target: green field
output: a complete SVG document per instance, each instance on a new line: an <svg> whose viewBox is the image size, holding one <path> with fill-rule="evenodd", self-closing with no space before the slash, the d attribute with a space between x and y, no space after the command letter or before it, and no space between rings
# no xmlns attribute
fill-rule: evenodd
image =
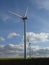
<svg viewBox="0 0 49 65"><path fill-rule="evenodd" d="M49 63L49 58L26 58L28 59L20 58L0 58L0 65L42 65L47 64L48 65Z"/></svg>
<svg viewBox="0 0 49 65"><path fill-rule="evenodd" d="M46 59L44 58L46 57L42 58L38 57L39 58L25 58L27 59L21 58L0 58L0 60L26 60L37 59ZM49 58L46 58L47 59L49 59Z"/></svg>

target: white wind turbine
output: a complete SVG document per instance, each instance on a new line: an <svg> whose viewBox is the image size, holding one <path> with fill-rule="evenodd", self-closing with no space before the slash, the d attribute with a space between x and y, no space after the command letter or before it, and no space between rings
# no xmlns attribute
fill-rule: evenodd
<svg viewBox="0 0 49 65"><path fill-rule="evenodd" d="M28 8L27 8L24 16L22 16L18 14L11 11L9 11L10 13L14 15L19 17L19 18L23 20L24 24L24 59L26 59L26 26L27 14Z"/></svg>

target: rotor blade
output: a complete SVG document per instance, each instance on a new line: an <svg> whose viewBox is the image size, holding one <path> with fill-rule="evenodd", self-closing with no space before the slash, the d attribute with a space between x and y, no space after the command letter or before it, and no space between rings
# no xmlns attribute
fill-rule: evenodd
<svg viewBox="0 0 49 65"><path fill-rule="evenodd" d="M25 13L25 16L27 16L28 6Z"/></svg>
<svg viewBox="0 0 49 65"><path fill-rule="evenodd" d="M11 11L9 11L10 13L14 15L20 17L18 18L22 18L23 17L18 14Z"/></svg>

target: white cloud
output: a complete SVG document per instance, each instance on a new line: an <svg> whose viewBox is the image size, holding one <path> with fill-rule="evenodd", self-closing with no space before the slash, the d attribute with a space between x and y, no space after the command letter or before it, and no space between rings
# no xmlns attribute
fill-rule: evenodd
<svg viewBox="0 0 49 65"><path fill-rule="evenodd" d="M36 7L41 8L39 9L43 8L47 10L49 10L49 0L31 0L32 5L34 3L35 6L36 4Z"/></svg>
<svg viewBox="0 0 49 65"><path fill-rule="evenodd" d="M20 35L14 32L13 32L9 34L8 37L9 38L20 37Z"/></svg>
<svg viewBox="0 0 49 65"><path fill-rule="evenodd" d="M26 37L27 43L29 39L29 42L35 43L40 42L44 42L49 41L49 33L45 33L43 32L39 33L39 34L31 32L28 32L26 35Z"/></svg>
<svg viewBox="0 0 49 65"><path fill-rule="evenodd" d="M38 0L38 4L40 8L45 8L43 9L49 10L49 0Z"/></svg>
<svg viewBox="0 0 49 65"><path fill-rule="evenodd" d="M0 36L0 41L5 41L5 38L1 37Z"/></svg>

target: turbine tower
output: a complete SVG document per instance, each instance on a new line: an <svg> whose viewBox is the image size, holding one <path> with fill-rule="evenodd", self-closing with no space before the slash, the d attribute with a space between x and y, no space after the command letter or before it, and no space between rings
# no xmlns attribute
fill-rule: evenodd
<svg viewBox="0 0 49 65"><path fill-rule="evenodd" d="M28 8L27 8L24 16L22 16L18 14L11 11L9 11L10 13L14 15L19 17L19 18L23 20L24 24L24 59L26 59L26 26L27 14Z"/></svg>

